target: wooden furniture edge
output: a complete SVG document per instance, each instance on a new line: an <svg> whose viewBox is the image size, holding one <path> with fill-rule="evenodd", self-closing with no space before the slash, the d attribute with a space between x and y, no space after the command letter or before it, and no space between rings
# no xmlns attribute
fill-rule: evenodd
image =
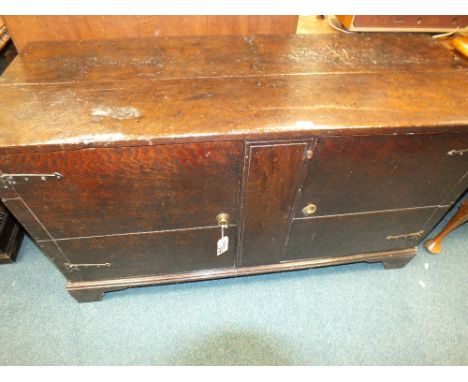
<svg viewBox="0 0 468 382"><path fill-rule="evenodd" d="M26 145L13 146L0 144L0 156L9 155L15 155L27 153L39 153L86 150L91 149L109 149L123 147L135 147L204 142L245 141L255 141L261 133L263 136L262 140L278 140L293 139L298 140L322 138L349 137L356 137L384 135L392 136L396 135L451 134L468 133L468 123L465 124L447 125L430 126L432 125L417 126L389 127L368 128L364 126L343 128L339 127L321 127L309 130L291 130L279 131L269 130L258 132L233 131L223 134L209 134L190 137L185 135L177 136L164 135L148 138L138 138L127 140L95 141L85 142L81 141L65 143L38 142Z"/></svg>
<svg viewBox="0 0 468 382"><path fill-rule="evenodd" d="M153 276L147 276L105 280L101 281L67 282L67 291L79 302L85 302L100 301L103 297L104 293L126 289L130 287L135 287L170 284L218 279L280 272L298 270L336 265L364 262L371 263L382 262L386 269L402 268L416 255L417 247L407 249L391 251L377 252L335 257L318 258L267 265L237 268L226 268L200 271L176 274L168 274Z"/></svg>

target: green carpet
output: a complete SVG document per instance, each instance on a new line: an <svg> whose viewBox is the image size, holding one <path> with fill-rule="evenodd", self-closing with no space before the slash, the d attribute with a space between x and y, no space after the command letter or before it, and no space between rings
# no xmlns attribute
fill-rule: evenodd
<svg viewBox="0 0 468 382"><path fill-rule="evenodd" d="M28 238L24 241L16 264L0 266L0 364L9 365L239 365L468 365L468 224L451 235L441 256L433 256L420 249L416 258L403 269L384 270L382 264L359 264L260 276L156 287L138 288L106 294L103 302L79 304L66 292L64 278Z"/></svg>

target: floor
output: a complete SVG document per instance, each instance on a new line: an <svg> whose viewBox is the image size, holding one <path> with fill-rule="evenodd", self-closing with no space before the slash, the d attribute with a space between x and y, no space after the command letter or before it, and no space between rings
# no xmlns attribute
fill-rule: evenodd
<svg viewBox="0 0 468 382"><path fill-rule="evenodd" d="M359 264L293 272L187 284L132 289L106 294L103 302L79 304L65 292L65 280L29 239L24 241L16 264L0 266L0 365L310 365L468 365L468 223L451 235L441 256L430 255L421 248L416 258L403 269L385 271L380 264Z"/></svg>

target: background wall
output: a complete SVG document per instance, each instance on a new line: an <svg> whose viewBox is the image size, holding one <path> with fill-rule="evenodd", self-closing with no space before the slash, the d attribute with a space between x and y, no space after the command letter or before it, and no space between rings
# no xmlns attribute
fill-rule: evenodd
<svg viewBox="0 0 468 382"><path fill-rule="evenodd" d="M298 17L294 16L3 16L5 22L18 50L21 51L29 41L62 40L77 40L165 36L204 35L227 35L238 34L242 35L259 34L286 34L295 33Z"/></svg>

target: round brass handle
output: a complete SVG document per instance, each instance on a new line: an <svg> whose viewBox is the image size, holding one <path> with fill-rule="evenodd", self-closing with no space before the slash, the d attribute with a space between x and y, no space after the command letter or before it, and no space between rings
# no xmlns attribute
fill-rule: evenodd
<svg viewBox="0 0 468 382"><path fill-rule="evenodd" d="M317 210L317 206L314 204L310 203L302 209L303 214L306 216L310 216L314 214Z"/></svg>
<svg viewBox="0 0 468 382"><path fill-rule="evenodd" d="M217 215L216 219L218 223L218 226L222 227L227 228L229 223L229 214L225 213L221 213Z"/></svg>

